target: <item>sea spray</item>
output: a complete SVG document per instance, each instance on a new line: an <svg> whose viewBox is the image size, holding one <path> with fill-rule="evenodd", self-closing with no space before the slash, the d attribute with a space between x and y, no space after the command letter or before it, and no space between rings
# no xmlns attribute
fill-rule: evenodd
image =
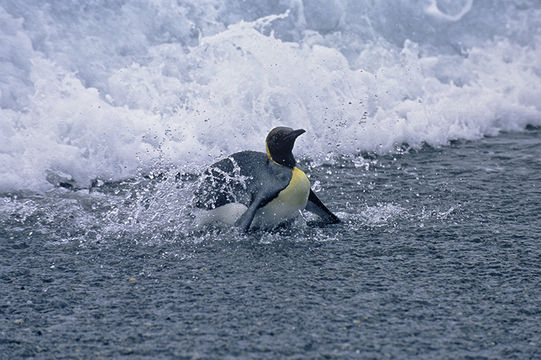
<svg viewBox="0 0 541 360"><path fill-rule="evenodd" d="M361 151L391 152L405 143L413 147L443 145L454 139L474 139L504 131L515 131L541 123L541 62L538 5L535 1L490 5L482 1L463 1L454 5L447 1L402 2L393 7L382 3L337 1L289 2L274 5L242 4L232 1L129 3L118 2L88 5L29 2L23 6L9 1L0 3L2 58L0 116L0 191L46 190L57 184L48 181L48 173L64 174L80 187L88 187L94 179L122 180L152 169L158 163L192 171L241 149L263 150L266 132L277 124L307 129L307 135L296 146L297 157L321 163L333 156L357 154Z"/></svg>

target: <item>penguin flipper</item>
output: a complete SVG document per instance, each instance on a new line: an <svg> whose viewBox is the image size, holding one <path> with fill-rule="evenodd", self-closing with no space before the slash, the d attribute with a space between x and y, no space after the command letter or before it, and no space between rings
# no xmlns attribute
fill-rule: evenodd
<svg viewBox="0 0 541 360"><path fill-rule="evenodd" d="M307 204L305 209L310 212L314 213L323 219L326 223L331 224L335 224L340 222L340 219L327 208L316 195L311 189L310 191Z"/></svg>
<svg viewBox="0 0 541 360"><path fill-rule="evenodd" d="M253 200L248 208L235 223L235 226L240 227L244 232L248 231L255 216L258 209L263 206L271 200L277 196L280 190L264 189L257 194Z"/></svg>
<svg viewBox="0 0 541 360"><path fill-rule="evenodd" d="M240 227L244 232L248 231L253 220L256 214L257 209L260 207L261 203L265 200L261 197L259 197L252 202L248 208L242 215L235 223L235 227Z"/></svg>

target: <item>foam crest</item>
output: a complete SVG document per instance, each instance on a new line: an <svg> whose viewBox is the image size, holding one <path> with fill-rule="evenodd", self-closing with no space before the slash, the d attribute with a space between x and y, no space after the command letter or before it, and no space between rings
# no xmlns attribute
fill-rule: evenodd
<svg viewBox="0 0 541 360"><path fill-rule="evenodd" d="M454 22L461 20L463 16L464 16L472 9L473 0L465 0L462 6L456 14L449 14L444 12L439 8L437 0L429 0L428 4L425 8L425 12L430 15L439 20L449 21Z"/></svg>
<svg viewBox="0 0 541 360"><path fill-rule="evenodd" d="M192 172L234 152L247 149L264 151L264 140L268 131L278 124L308 130L296 143L296 155L321 163L339 155L355 155L362 151L389 152L406 143L415 148L425 143L435 146L444 145L453 139L472 139L541 124L541 35L534 27L539 9L532 2L525 5L531 15L510 5L498 14L473 1L464 1L459 9L432 0L432 9L453 17L457 27L447 29L444 24L428 23L436 30L432 36L426 33L426 17L391 35L381 21L399 16L391 7L364 2L355 4L337 0L333 12L325 19L326 3L293 1L277 6L236 6L234 1L123 3L88 7L83 10L76 5L34 4L19 7L12 4L0 6L1 45L0 94L0 192L24 189L43 191L66 181L78 187L88 187L95 178L116 181L158 169L175 169ZM473 15L480 16L481 25L503 16L509 30L491 30L471 36L477 25L471 23ZM427 15L426 1L398 6L409 13Z"/></svg>

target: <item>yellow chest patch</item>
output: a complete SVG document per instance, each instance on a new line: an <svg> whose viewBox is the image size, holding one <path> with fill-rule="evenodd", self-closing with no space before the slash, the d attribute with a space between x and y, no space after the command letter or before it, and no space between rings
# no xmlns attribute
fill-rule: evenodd
<svg viewBox="0 0 541 360"><path fill-rule="evenodd" d="M300 210L305 209L310 190L310 183L304 172L295 166L292 171L292 176L288 186L279 193L278 196L263 207L259 209L253 223L257 227L262 227L274 226L298 215Z"/></svg>
<svg viewBox="0 0 541 360"><path fill-rule="evenodd" d="M279 193L277 199L286 204L294 206L298 206L304 208L306 205L309 194L310 188L310 183L307 177L304 172L296 167L294 167L292 173L292 177L287 187Z"/></svg>

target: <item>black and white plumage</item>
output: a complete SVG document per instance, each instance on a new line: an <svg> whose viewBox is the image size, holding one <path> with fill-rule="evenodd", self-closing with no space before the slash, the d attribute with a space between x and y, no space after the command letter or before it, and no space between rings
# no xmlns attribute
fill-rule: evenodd
<svg viewBox="0 0 541 360"><path fill-rule="evenodd" d="M285 127L277 127L268 134L266 141L267 153L251 151L244 151L236 153L214 164L204 172L201 183L196 193L196 207L208 210L205 222L219 221L238 226L245 230L252 228L270 228L297 216L301 210L305 209L318 215L327 223L336 223L340 221L318 198L310 188L310 183L304 172L297 167L292 151L296 138L306 131L301 129L295 130Z"/></svg>

